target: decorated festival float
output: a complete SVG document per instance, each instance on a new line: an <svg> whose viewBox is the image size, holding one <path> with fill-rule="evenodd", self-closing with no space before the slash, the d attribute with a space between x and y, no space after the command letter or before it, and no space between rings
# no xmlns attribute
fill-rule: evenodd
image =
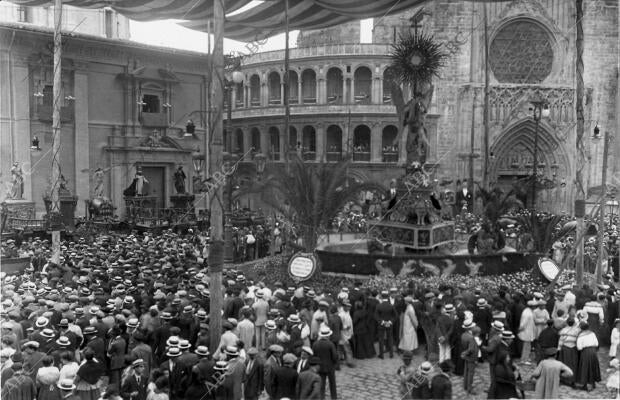
<svg viewBox="0 0 620 400"><path fill-rule="evenodd" d="M426 163L430 146L424 122L433 94L432 77L437 77L446 57L439 44L435 43L432 37L417 32L401 38L393 47L391 69L393 73L391 84L391 97L399 118L400 132L393 144L407 155L403 175L394 180L387 212L381 220L371 225L364 239L323 244L315 249L323 272L359 275L384 274L405 277L411 274L443 276L455 273L470 275L491 275L511 273L534 268L543 255L537 251L517 252L511 248L507 248L497 220L485 219L478 231L471 235L466 249L458 245L455 235L455 222L444 218L441 210L443 205L438 192L438 181L434 175L433 166ZM401 86L411 88L410 100L405 103ZM497 197L502 193L486 192ZM549 271L552 280L554 271Z"/></svg>

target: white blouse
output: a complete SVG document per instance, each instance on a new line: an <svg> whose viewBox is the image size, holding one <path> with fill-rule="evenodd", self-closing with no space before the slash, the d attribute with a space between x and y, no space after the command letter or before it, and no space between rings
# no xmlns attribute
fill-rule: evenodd
<svg viewBox="0 0 620 400"><path fill-rule="evenodd" d="M596 335L593 332L589 331L583 333L578 336L576 343L577 350L581 350L587 347L598 347L599 345Z"/></svg>

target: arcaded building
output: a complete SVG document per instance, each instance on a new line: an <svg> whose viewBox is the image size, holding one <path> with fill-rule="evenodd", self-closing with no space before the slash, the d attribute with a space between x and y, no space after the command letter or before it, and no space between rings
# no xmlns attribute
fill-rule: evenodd
<svg viewBox="0 0 620 400"><path fill-rule="evenodd" d="M243 63L244 82L233 90L232 151L242 154L257 148L275 162L281 161L286 150L293 149L309 162L334 161L347 157L352 159L354 167L366 171L368 176L386 182L402 173L397 164L399 154L393 146L398 130L397 118L386 81L389 76L389 55L392 43L402 34L417 28L433 35L449 55L447 64L435 82L435 91L427 122L431 147L429 162L439 180L465 178L469 176L469 163L473 153L475 181L482 181L484 165L485 43L484 4L466 2L434 2L402 14L374 20L372 43L360 43L360 24L351 23L325 30L299 33L298 47L290 50L290 131L284 133L283 79L284 51L265 52L247 56ZM516 179L532 174L534 153L538 154L539 174L547 186L538 197L537 207L544 210L572 213L575 190L576 118L575 114L576 78L576 26L574 2L559 0L490 2L486 7L489 69L488 181L508 189ZM584 44L586 187L597 186L601 181L603 142L590 139L597 125L601 134L618 132L619 97L618 92L618 1L608 0L588 3L583 22ZM533 99L547 102L551 116L541 119L537 133L531 103ZM618 139L610 148L610 174L618 169ZM536 133L538 137L538 150L533 151ZM411 17L419 15L416 24Z"/></svg>

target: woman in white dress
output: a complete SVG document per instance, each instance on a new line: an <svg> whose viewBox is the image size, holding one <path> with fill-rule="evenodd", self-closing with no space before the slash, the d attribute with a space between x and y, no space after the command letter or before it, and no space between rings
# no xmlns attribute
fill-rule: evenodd
<svg viewBox="0 0 620 400"><path fill-rule="evenodd" d="M537 307L537 303L534 299L527 302L527 307L523 310L520 321L518 336L523 343L522 352L520 362L527 365L531 365L530 360L531 347L532 343L536 338L536 329L532 307L533 308Z"/></svg>
<svg viewBox="0 0 620 400"><path fill-rule="evenodd" d="M403 351L412 351L418 348L418 340L416 330L418 326L418 322L413 305L414 300L412 296L407 296L404 300L406 304L406 309L403 316L402 325L401 338L398 348Z"/></svg>

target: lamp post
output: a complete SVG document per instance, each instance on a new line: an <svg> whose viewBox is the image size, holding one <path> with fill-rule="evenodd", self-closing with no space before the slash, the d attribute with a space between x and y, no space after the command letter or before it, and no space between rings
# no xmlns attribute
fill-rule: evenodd
<svg viewBox="0 0 620 400"><path fill-rule="evenodd" d="M232 168L233 158L231 152L224 152L223 157L224 167L226 175L227 194L225 202L226 210L225 209L224 238L224 263L231 263L234 261L234 257L232 243L232 224L231 220L232 188L232 181L233 179L231 170Z"/></svg>
<svg viewBox="0 0 620 400"><path fill-rule="evenodd" d="M529 102L532 104L533 118L535 122L533 157L533 172L532 195L532 214L535 214L537 199L537 193L536 186L538 174L538 148L539 126L541 118L545 118L550 115L550 111L546 102L541 100L534 100Z"/></svg>

